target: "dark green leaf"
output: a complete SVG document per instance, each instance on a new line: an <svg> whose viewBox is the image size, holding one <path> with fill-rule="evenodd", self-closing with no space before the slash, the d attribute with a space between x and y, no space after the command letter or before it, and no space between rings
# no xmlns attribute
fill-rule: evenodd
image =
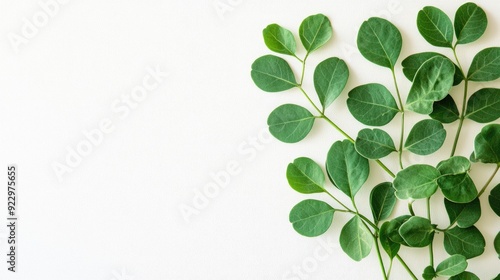
<svg viewBox="0 0 500 280"><path fill-rule="evenodd" d="M465 256L468 259L476 257L480 255L484 252L485 248L485 240L483 236L479 230L474 226L466 228L455 227L446 231L444 235L444 246L447 253L451 255L458 254Z"/></svg>
<svg viewBox="0 0 500 280"><path fill-rule="evenodd" d="M424 270L422 276L424 279L425 280L431 280L436 277L436 273L433 267L431 266L427 266Z"/></svg>
<svg viewBox="0 0 500 280"><path fill-rule="evenodd" d="M500 89L492 88L483 88L474 93L469 99L467 106L466 113L466 117L477 122L482 123L486 123L491 122L497 120L500 116Z"/></svg>
<svg viewBox="0 0 500 280"><path fill-rule="evenodd" d="M303 157L294 160L294 162L289 164L287 168L286 175L289 185L295 190L301 193L307 194L324 192L324 188L325 178L324 174L320 166L315 162L311 159Z"/></svg>
<svg viewBox="0 0 500 280"><path fill-rule="evenodd" d="M302 43L308 53L309 53L319 48L325 44L332 36L333 32L330 20L326 16L322 14L318 14L307 17L301 24L299 28L299 35Z"/></svg>
<svg viewBox="0 0 500 280"><path fill-rule="evenodd" d="M398 107L394 98L387 88L380 84L365 84L357 87L351 90L348 95L347 104L348 108L351 113L357 120L366 125L377 126L382 126L390 122L399 111Z"/></svg>
<svg viewBox="0 0 500 280"><path fill-rule="evenodd" d="M485 31L488 23L486 15L483 9L482 9L473 3L465 3L458 9L456 14L454 23L457 40L457 44L464 44L469 43L475 41L481 37Z"/></svg>
<svg viewBox="0 0 500 280"><path fill-rule="evenodd" d="M400 249L400 244L393 241L389 238L390 232L389 230L390 222L384 222L380 228L379 233L379 239L382 246L385 251L390 258L393 259L398 253Z"/></svg>
<svg viewBox="0 0 500 280"><path fill-rule="evenodd" d="M370 252L372 248L373 244L373 238L370 232L366 227L358 216L354 216L343 228L340 234L340 243L341 247L345 253L355 261L359 261L367 256Z"/></svg>
<svg viewBox="0 0 500 280"><path fill-rule="evenodd" d="M290 213L289 220L292 224L294 229L300 234L309 237L319 236L327 231L331 225L335 209L326 203L318 200L308 199L299 203L293 207Z"/></svg>
<svg viewBox="0 0 500 280"><path fill-rule="evenodd" d="M470 202L476 198L478 194L477 189L473 181L467 173L456 175L449 175L443 176L438 179L438 184L445 197L449 200L458 203L466 203Z"/></svg>
<svg viewBox="0 0 500 280"><path fill-rule="evenodd" d="M464 256L457 254L456 254L449 257L437 265L436 269L436 273L438 276L442 276L449 277L457 275L463 272L464 272L468 265L467 260Z"/></svg>
<svg viewBox="0 0 500 280"><path fill-rule="evenodd" d="M423 164L417 164L408 167L399 172L398 173L394 181L394 187L396 190L395 195L400 199L414 199L427 198L436 192L438 187L437 180L441 175L439 171L432 166Z"/></svg>
<svg viewBox="0 0 500 280"><path fill-rule="evenodd" d="M434 102L444 99L448 94L453 84L455 69L454 64L449 59L438 56L436 56L424 62L416 74L411 88L409 92L406 104L406 109L423 114L428 114L432 113Z"/></svg>
<svg viewBox="0 0 500 280"><path fill-rule="evenodd" d="M266 46L271 50L278 53L294 56L296 51L296 44L295 39L291 31L282 27L277 24L271 24L266 27L263 31L263 35Z"/></svg>
<svg viewBox="0 0 500 280"><path fill-rule="evenodd" d="M448 94L445 98L439 101L433 103L433 110L431 114L429 114L430 117L443 123L451 123L459 119L459 112L456 104L453 98Z"/></svg>
<svg viewBox="0 0 500 280"><path fill-rule="evenodd" d="M270 114L267 121L271 134L279 140L286 143L295 143L305 138L312 128L315 118L308 110L300 106L292 104L286 104L278 107Z"/></svg>
<svg viewBox="0 0 500 280"><path fill-rule="evenodd" d="M349 75L349 71L347 66L345 62L338 58L333 57L325 60L319 64L316 68L314 72L314 85L320 101L323 107L324 108L328 107L340 94L343 90L347 82Z"/></svg>
<svg viewBox="0 0 500 280"><path fill-rule="evenodd" d="M392 241L405 246L409 246L406 242L401 236L399 232L399 230L402 224L412 217L412 216L408 215L404 215L396 218L390 221L387 227L387 235L391 241Z"/></svg>
<svg viewBox="0 0 500 280"><path fill-rule="evenodd" d="M468 203L458 203L452 202L444 198L444 204L450 221L450 225L457 223L458 227L465 228L472 226L480 219L481 213L480 200L477 198L472 201Z"/></svg>
<svg viewBox="0 0 500 280"><path fill-rule="evenodd" d="M394 194L395 191L390 182L385 182L379 184L372 189L370 196L370 204L375 223L378 224L379 221L386 219L390 216L395 206L396 202L396 198Z"/></svg>
<svg viewBox="0 0 500 280"><path fill-rule="evenodd" d="M429 220L418 216L413 216L401 225L399 229L399 233L401 236L410 247L425 247L429 245L432 241L434 236L434 228Z"/></svg>
<svg viewBox="0 0 500 280"><path fill-rule="evenodd" d="M418 70L422 65L426 61L436 56L441 56L439 57L448 58L441 54L434 52L423 52L411 55L402 61L403 71L404 75L411 81L413 81L416 74ZM455 63L455 70L453 86L460 84L462 80L463 82L464 77L459 67Z"/></svg>
<svg viewBox="0 0 500 280"><path fill-rule="evenodd" d="M487 48L481 51L474 57L471 65L469 69L468 76L469 80L474 81L491 81L496 79L500 77L500 47L490 47L492 48Z"/></svg>
<svg viewBox="0 0 500 280"><path fill-rule="evenodd" d="M361 54L368 60L378 65L393 69L398 58L402 47L402 38L398 29L390 22L381 18L373 17L362 23L358 33L357 42L358 48Z"/></svg>
<svg viewBox="0 0 500 280"><path fill-rule="evenodd" d="M421 155L426 155L431 154L437 151L443 144L446 137L446 131L441 123L438 121L430 119L428 119L417 122L411 130L405 142L405 148L413 153Z"/></svg>
<svg viewBox="0 0 500 280"><path fill-rule="evenodd" d="M465 271L458 275L454 276L448 279L451 280L481 280L476 275L470 272Z"/></svg>
<svg viewBox="0 0 500 280"><path fill-rule="evenodd" d="M498 184L492 189L488 198L491 209L499 216L500 216L500 184Z"/></svg>
<svg viewBox="0 0 500 280"><path fill-rule="evenodd" d="M297 86L297 83L293 72L288 63L283 59L279 57L271 55L266 55L257 59L252 65L251 77L257 86L264 91L269 92L277 92L287 90Z"/></svg>
<svg viewBox="0 0 500 280"><path fill-rule="evenodd" d="M494 246L495 250L498 255L499 259L500 259L500 232L498 232L494 240Z"/></svg>
<svg viewBox="0 0 500 280"><path fill-rule="evenodd" d="M500 124L490 124L482 128L480 133L476 137L474 143L474 152L471 161L476 162L491 163L500 164Z"/></svg>
<svg viewBox="0 0 500 280"><path fill-rule="evenodd" d="M335 142L331 147L327 155L326 168L330 178L335 186L351 198L353 198L367 179L369 174L369 165L368 160L360 155L355 149L354 144L347 140Z"/></svg>
<svg viewBox="0 0 500 280"><path fill-rule="evenodd" d="M386 156L392 152L396 151L393 140L388 133L382 130L378 129L364 129L359 132L355 142L355 146L357 151L363 156L369 159L378 159Z"/></svg>
<svg viewBox="0 0 500 280"><path fill-rule="evenodd" d="M420 33L424 38L429 43L434 46L443 47L447 47L452 48L453 36L453 26L451 21L445 13L439 9L431 6L427 6L422 9L418 14L417 19L417 26Z"/></svg>
<svg viewBox="0 0 500 280"><path fill-rule="evenodd" d="M437 166L437 168L443 176L444 175L457 175L466 173L470 170L471 166L470 161L466 158L462 156L454 156L446 160L441 161Z"/></svg>

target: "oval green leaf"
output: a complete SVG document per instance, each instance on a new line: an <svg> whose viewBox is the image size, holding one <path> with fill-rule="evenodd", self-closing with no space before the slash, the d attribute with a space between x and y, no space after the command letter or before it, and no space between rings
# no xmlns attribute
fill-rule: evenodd
<svg viewBox="0 0 500 280"><path fill-rule="evenodd" d="M433 110L431 114L429 114L430 117L442 123L451 123L459 119L459 112L456 104L453 98L448 94L445 98L439 101L433 103Z"/></svg>
<svg viewBox="0 0 500 280"><path fill-rule="evenodd" d="M446 136L446 131L441 123L438 121L430 119L428 119L417 122L411 130L405 142L405 149L413 153L420 155L428 155L433 153L437 151L443 144L445 140Z"/></svg>
<svg viewBox="0 0 500 280"><path fill-rule="evenodd" d="M432 266L427 266L424 270L422 276L424 280L431 280L436 277L436 273L434 267Z"/></svg>
<svg viewBox="0 0 500 280"><path fill-rule="evenodd" d="M266 27L263 31L264 42L268 48L272 51L283 54L295 56L296 48L296 42L294 37L291 31L282 27L277 24L271 24Z"/></svg>
<svg viewBox="0 0 500 280"><path fill-rule="evenodd" d="M397 256L401 246L402 245L393 241L389 238L390 232L390 222L388 221L384 222L380 228L379 233L379 239L383 249L384 249L388 256L392 259Z"/></svg>
<svg viewBox="0 0 500 280"><path fill-rule="evenodd" d="M289 216L289 220L292 224L294 229L300 234L309 237L319 236L327 231L331 225L334 215L335 209L323 201L308 199L299 203L295 206L292 209Z"/></svg>
<svg viewBox="0 0 500 280"><path fill-rule="evenodd" d="M492 189L488 198L489 203L492 210L499 216L500 216L500 184L498 184Z"/></svg>
<svg viewBox="0 0 500 280"><path fill-rule="evenodd" d="M456 223L458 227L465 228L472 226L478 221L481 216L480 200L476 198L472 201L468 203L458 203L452 202L447 199L444 199L444 203L450 222L450 226Z"/></svg>
<svg viewBox="0 0 500 280"><path fill-rule="evenodd" d="M494 247L496 252L497 252L499 258L500 260L500 232L498 232L494 240Z"/></svg>
<svg viewBox="0 0 500 280"><path fill-rule="evenodd" d="M458 203L467 203L473 201L477 197L478 193L477 189L473 181L470 177L466 172L465 174L441 176L438 180L438 184L444 196L449 200Z"/></svg>
<svg viewBox="0 0 500 280"><path fill-rule="evenodd" d="M391 182L383 182L374 187L371 192L370 197L370 205L374 219L374 221L377 225L379 221L380 221L388 218L391 214L396 204L397 199L394 193L395 191L393 187Z"/></svg>
<svg viewBox="0 0 500 280"><path fill-rule="evenodd" d="M351 220L349 220L343 228L340 234L340 239L339 239L341 247L345 253L355 261L359 261L368 256L372 248L373 244L373 238L370 232L366 227L358 216L354 216Z"/></svg>
<svg viewBox="0 0 500 280"><path fill-rule="evenodd" d="M429 245L432 241L434 236L434 228L431 223L428 219L416 216L413 216L401 225L399 229L399 233L401 236L410 247L425 247Z"/></svg>
<svg viewBox="0 0 500 280"><path fill-rule="evenodd" d="M366 125L377 126L383 126L390 122L399 111L397 104L393 96L386 87L380 84L365 84L357 87L351 90L348 95L347 104L349 110L356 120Z"/></svg>
<svg viewBox="0 0 500 280"><path fill-rule="evenodd" d="M347 66L345 62L338 58L333 57L325 60L319 64L316 68L314 72L314 86L317 93L320 101L324 109L330 105L342 92L347 82L349 75L349 71Z"/></svg>
<svg viewBox="0 0 500 280"><path fill-rule="evenodd" d="M417 26L420 33L424 38L429 43L434 46L443 47L447 47L452 48L453 36L453 27L452 23L450 19L444 12L437 8L431 6L427 6L422 9L418 14L417 19Z"/></svg>
<svg viewBox="0 0 500 280"><path fill-rule="evenodd" d="M294 143L298 142L306 137L312 128L315 118L308 110L300 106L292 104L285 104L276 108L269 116L267 122L269 126L270 133L279 140L286 143Z"/></svg>
<svg viewBox="0 0 500 280"><path fill-rule="evenodd" d="M382 130L378 129L364 129L359 132L355 142L355 147L359 154L369 159L377 159L382 158L386 156L392 152L396 151L394 143L392 139L388 133Z"/></svg>
<svg viewBox="0 0 500 280"><path fill-rule="evenodd" d="M455 15L454 26L457 39L457 44L464 44L476 41L478 39L483 35L486 29L488 23L486 14L483 9L479 7L474 3L468 3L464 4L460 6Z"/></svg>
<svg viewBox="0 0 500 280"><path fill-rule="evenodd" d="M335 142L331 147L327 155L326 167L328 174L334 185L352 199L366 181L369 175L369 165L368 160L359 154L355 149L354 144L347 140Z"/></svg>
<svg viewBox="0 0 500 280"><path fill-rule="evenodd" d="M325 44L332 36L333 32L330 20L326 16L322 14L318 14L307 17L301 24L299 28L299 35L302 43L308 53L309 53L319 48Z"/></svg>
<svg viewBox="0 0 500 280"><path fill-rule="evenodd" d="M449 257L437 265L436 270L436 274L439 276L447 277L451 277L459 274L463 272L464 272L468 265L467 260L464 256L457 254L456 254Z"/></svg>
<svg viewBox="0 0 500 280"><path fill-rule="evenodd" d="M297 83L293 72L287 61L279 57L272 55L266 55L257 59L252 65L251 76L255 84L264 91L269 92L278 92L290 89L297 86Z"/></svg>
<svg viewBox="0 0 500 280"><path fill-rule="evenodd" d="M289 184L292 188L298 192L306 194L324 192L324 188L325 178L324 174L320 166L310 158L302 157L294 160L294 162L289 164L287 168L286 175Z"/></svg>
<svg viewBox="0 0 500 280"><path fill-rule="evenodd" d="M472 81L490 81L495 80L500 77L500 47L490 47L492 48L487 48L481 51L474 57L468 73L468 79Z"/></svg>
<svg viewBox="0 0 500 280"><path fill-rule="evenodd" d="M395 194L399 199L416 199L427 198L431 196L435 193L438 187L437 180L441 175L439 171L432 166L423 164L415 164L404 169L397 174L393 184L396 191Z"/></svg>
<svg viewBox="0 0 500 280"><path fill-rule="evenodd" d="M471 165L470 161L466 158L462 156L454 156L446 160L441 161L437 166L437 168L443 176L444 175L457 175L466 173L470 170L471 166Z"/></svg>
<svg viewBox="0 0 500 280"><path fill-rule="evenodd" d="M387 230L386 230L388 234L387 234L390 240L399 244L406 246L409 246L406 242L401 236L399 232L399 230L402 224L412 217L412 216L408 215L404 215L395 218L388 223Z"/></svg>
<svg viewBox="0 0 500 280"><path fill-rule="evenodd" d="M448 279L451 280L481 280L476 275L470 272L465 271L457 275L450 278Z"/></svg>
<svg viewBox="0 0 500 280"><path fill-rule="evenodd" d="M416 74L418 70L422 65L426 61L436 56L438 56L449 59L447 57L439 53L433 52L424 52L411 55L402 61L403 71L404 75L411 81L413 81ZM454 76L453 87L459 84L463 81L464 77L459 67L455 63L455 72Z"/></svg>
<svg viewBox="0 0 500 280"><path fill-rule="evenodd" d="M482 128L481 132L476 136L474 143L474 152L471 161L478 162L500 164L500 124L491 124Z"/></svg>
<svg viewBox="0 0 500 280"><path fill-rule="evenodd" d="M466 113L466 117L477 122L482 123L486 123L494 121L500 118L500 89L492 88L483 88L474 93L469 99L467 106Z"/></svg>
<svg viewBox="0 0 500 280"><path fill-rule="evenodd" d="M398 29L390 22L381 18L373 17L362 23L358 33L357 42L358 48L361 54L368 60L378 65L393 69L401 51L402 45L402 38Z"/></svg>
<svg viewBox="0 0 500 280"><path fill-rule="evenodd" d="M485 248L485 240L483 236L479 230L474 226L466 228L455 227L444 232L444 247L447 253L451 255L458 254L462 255L468 259L476 257L480 255L484 252Z"/></svg>

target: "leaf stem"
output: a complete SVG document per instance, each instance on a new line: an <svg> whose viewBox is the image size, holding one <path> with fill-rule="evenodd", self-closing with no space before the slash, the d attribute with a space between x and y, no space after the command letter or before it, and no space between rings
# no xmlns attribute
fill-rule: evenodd
<svg viewBox="0 0 500 280"><path fill-rule="evenodd" d="M413 202L415 201L411 200L413 201L409 201L408 204L408 209L411 215L414 216L415 216L415 213L413 209Z"/></svg>
<svg viewBox="0 0 500 280"><path fill-rule="evenodd" d="M432 240L429 245L429 250L430 266L434 267L434 259L433 244L433 240ZM427 209L427 217L430 222L431 222L431 210L430 201L430 197L426 199Z"/></svg>
<svg viewBox="0 0 500 280"><path fill-rule="evenodd" d="M398 253L396 256L396 257L400 262L406 270L414 280L418 280L418 279L408 266L405 262Z"/></svg>
<svg viewBox="0 0 500 280"><path fill-rule="evenodd" d="M494 178L499 170L500 168L500 164L497 164L497 165L493 173L485 184L482 188L478 194L478 198L482 195L488 186Z"/></svg>
<svg viewBox="0 0 500 280"><path fill-rule="evenodd" d="M397 81L394 69L395 68L391 67L391 71L395 87L398 100L401 114L401 126L400 141L399 145L398 154L399 164L401 169L404 169L402 160L403 146L404 139L405 121L405 111L402 100Z"/></svg>
<svg viewBox="0 0 500 280"><path fill-rule="evenodd" d="M460 63L456 52L456 45L452 48L454 56L460 70L464 78L464 90L463 97L462 108L459 119L459 123L458 127L454 141L450 157L454 156L456 150L460 135L463 124L465 117L465 112L467 104L468 88L468 77L466 76Z"/></svg>
<svg viewBox="0 0 500 280"><path fill-rule="evenodd" d="M380 248L378 242L378 238L374 237L374 240L377 253L379 262L384 278L384 280L387 280L388 278L384 264L382 258L380 251ZM391 261L391 268L392 266L392 259Z"/></svg>

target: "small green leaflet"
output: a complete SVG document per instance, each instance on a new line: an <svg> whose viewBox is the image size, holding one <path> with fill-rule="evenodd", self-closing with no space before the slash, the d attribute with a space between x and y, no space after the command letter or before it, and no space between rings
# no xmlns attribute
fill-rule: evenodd
<svg viewBox="0 0 500 280"><path fill-rule="evenodd" d="M324 109L330 105L342 92L347 82L349 75L349 71L347 66L345 62L338 58L333 57L325 60L320 63L316 68L314 72L314 86L317 93L320 101Z"/></svg>
<svg viewBox="0 0 500 280"><path fill-rule="evenodd" d="M437 151L443 144L446 137L446 131L441 123L438 121L430 119L426 119L419 122L414 125L409 134L405 142L405 148L413 153L421 155L428 155L433 153Z"/></svg>
<svg viewBox="0 0 500 280"><path fill-rule="evenodd" d="M449 200L458 203L466 203L470 202L476 198L478 194L477 189L473 181L470 177L466 172L465 174L443 176L438 179L438 184L445 197Z"/></svg>
<svg viewBox="0 0 500 280"><path fill-rule="evenodd" d="M451 280L481 280L476 275L470 272L466 271L458 275L454 276L448 279Z"/></svg>
<svg viewBox="0 0 500 280"><path fill-rule="evenodd" d="M358 216L354 216L342 229L339 240L341 247L345 253L355 261L359 261L368 256L372 248L373 244L373 238L370 232L366 227Z"/></svg>
<svg viewBox="0 0 500 280"><path fill-rule="evenodd" d="M494 240L494 246L495 250L498 255L499 259L500 259L500 232L498 232Z"/></svg>
<svg viewBox="0 0 500 280"><path fill-rule="evenodd" d="M423 53L418 53L411 55L402 61L403 72L407 79L413 81L416 74L418 70L422 65L426 61L436 56L438 56L449 59L447 57L439 53L433 52L421 52ZM459 67L455 63L455 70L453 86L455 86L459 84L463 81L464 77Z"/></svg>
<svg viewBox="0 0 500 280"><path fill-rule="evenodd" d="M457 224L457 226L463 228L467 228L473 225L478 221L481 216L480 200L476 198L472 201L468 203L458 203L452 202L444 198L444 204L450 221L450 225Z"/></svg>
<svg viewBox="0 0 500 280"><path fill-rule="evenodd" d="M466 173L470 170L471 166L471 165L470 161L466 158L462 156L454 156L446 160L441 161L437 166L437 168L442 175L457 175Z"/></svg>
<svg viewBox="0 0 500 280"><path fill-rule="evenodd" d="M292 209L289 216L289 220L292 224L294 229L300 234L309 237L319 236L327 231L331 225L334 215L335 209L326 203L318 200L308 199L299 203L295 206Z"/></svg>
<svg viewBox="0 0 500 280"><path fill-rule="evenodd" d="M332 36L333 32L330 20L326 16L322 14L318 14L307 17L301 24L299 28L299 36L302 43L308 53L310 53L324 45Z"/></svg>
<svg viewBox="0 0 500 280"><path fill-rule="evenodd" d="M357 87L351 90L348 95L347 104L349 110L355 119L366 125L375 126L383 126L390 122L399 111L397 104L393 96L386 87L380 84L365 84Z"/></svg>
<svg viewBox="0 0 500 280"><path fill-rule="evenodd" d="M427 266L424 270L422 276L424 279L425 280L431 280L436 277L436 273L434 268L432 267L434 266Z"/></svg>
<svg viewBox="0 0 500 280"><path fill-rule="evenodd" d="M445 98L439 101L433 103L433 111L429 116L433 119L440 121L442 123L451 123L459 119L460 115L456 104L453 98L448 94Z"/></svg>
<svg viewBox="0 0 500 280"><path fill-rule="evenodd" d="M282 58L272 55L266 55L257 59L252 65L251 76L255 84L262 90L268 92L278 92L290 89L297 86L296 79L292 70L288 63Z"/></svg>
<svg viewBox="0 0 500 280"><path fill-rule="evenodd" d="M491 81L495 80L500 77L500 47L490 47L492 48L487 48L481 51L474 57L467 76L469 80L474 81Z"/></svg>
<svg viewBox="0 0 500 280"><path fill-rule="evenodd" d="M397 173L396 177L393 184L396 191L395 195L400 199L416 199L427 198L436 192L438 187L437 180L441 175L439 171L432 166L424 164L417 164L408 167Z"/></svg>
<svg viewBox="0 0 500 280"><path fill-rule="evenodd" d="M483 9L479 7L473 3L466 3L460 6L455 15L454 23L457 40L457 44L464 44L473 42L480 38L484 33L486 29L488 23L486 14Z"/></svg>
<svg viewBox="0 0 500 280"><path fill-rule="evenodd" d="M400 249L401 246L402 245L393 241L389 238L390 232L390 222L388 221L384 222L380 228L379 233L379 239L382 246L385 251L392 260L398 253Z"/></svg>
<svg viewBox="0 0 500 280"><path fill-rule="evenodd" d="M396 151L393 140L388 133L382 130L378 129L364 129L359 132L355 142L355 147L359 154L369 159L378 159L386 156L392 152Z"/></svg>
<svg viewBox="0 0 500 280"><path fill-rule="evenodd" d="M401 225L399 229L399 233L401 236L410 247L423 247L427 246L432 242L434 235L434 228L429 220L418 216L413 216L406 221Z"/></svg>
<svg viewBox="0 0 500 280"><path fill-rule="evenodd" d="M471 161L478 162L500 164L500 124L489 124L482 128L481 132L477 135L474 141L474 152L471 157Z"/></svg>
<svg viewBox="0 0 500 280"><path fill-rule="evenodd" d="M374 187L371 192L370 197L370 204L375 224L377 224L382 220L387 219L391 214L396 204L397 199L394 194L395 191L393 187L391 182L383 182Z"/></svg>
<svg viewBox="0 0 500 280"><path fill-rule="evenodd" d="M404 215L393 219L389 223L386 230L387 231L387 235L391 241L392 241L405 246L409 246L406 242L401 236L399 232L399 230L402 224L412 217L412 216L408 215Z"/></svg>
<svg viewBox="0 0 500 280"><path fill-rule="evenodd" d="M484 238L480 231L474 226L466 228L455 227L445 231L444 236L444 247L447 253L451 255L458 254L462 255L468 259L476 257L480 255L484 252L486 243Z"/></svg>
<svg viewBox="0 0 500 280"><path fill-rule="evenodd" d="M272 112L268 118L267 122L269 126L270 133L279 140L286 143L295 143L305 138L312 128L315 118L308 110L300 106L292 104L286 104L278 107Z"/></svg>
<svg viewBox="0 0 500 280"><path fill-rule="evenodd" d="M440 263L438 265L436 268L436 272L437 276L449 277L457 275L463 272L464 272L468 265L467 260L464 256L457 254L455 254L446 259Z"/></svg>
<svg viewBox="0 0 500 280"><path fill-rule="evenodd" d="M294 56L296 51L296 44L295 39L291 31L282 27L277 24L271 24L266 27L263 31L264 42L268 48L272 51L283 54L290 55Z"/></svg>
<svg viewBox="0 0 500 280"><path fill-rule="evenodd" d="M486 123L491 122L497 120L500 116L500 89L492 88L483 88L474 93L469 99L467 106L466 113L466 117L474 121L481 123Z"/></svg>
<svg viewBox="0 0 500 280"><path fill-rule="evenodd" d="M488 198L489 203L492 210L499 216L500 216L500 184L498 184L492 189Z"/></svg>
<svg viewBox="0 0 500 280"><path fill-rule="evenodd" d="M307 194L324 192L324 188L325 178L324 174L320 166L310 158L302 157L294 160L294 162L289 164L287 168L286 175L289 184L292 188L298 192Z"/></svg>
<svg viewBox="0 0 500 280"><path fill-rule="evenodd" d="M453 26L451 21L445 13L439 9L431 6L427 6L422 9L418 14L417 19L417 26L420 33L424 38L429 43L434 46L443 47L447 47L452 48L453 36Z"/></svg>

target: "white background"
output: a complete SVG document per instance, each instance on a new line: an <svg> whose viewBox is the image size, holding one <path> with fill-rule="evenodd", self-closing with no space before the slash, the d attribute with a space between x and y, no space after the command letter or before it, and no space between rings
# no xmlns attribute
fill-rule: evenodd
<svg viewBox="0 0 500 280"><path fill-rule="evenodd" d="M355 49L357 28L372 15L388 18L401 29L404 42L400 60L414 52L437 50L451 55L450 50L433 48L419 35L415 23L418 10L427 5L437 5L452 17L460 4L456 1L405 1L401 0L351 1L255 0L164 1L155 0L129 1L67 1L47 22L16 48L11 42L12 34L22 35L23 26L43 11L38 1L0 0L0 169L14 162L19 166L18 274L8 273L5 261L7 229L4 225L6 214L6 189L0 190L0 279L168 280L229 279L381 279L375 251L359 264L349 259L338 246L338 234L349 216L336 214L332 228L321 238L305 238L294 232L288 221L289 210L306 196L296 193L286 184L285 171L287 164L300 155L310 157L323 165L329 145L342 137L325 123L317 122L307 140L293 145L270 140L266 128L267 115L282 103L296 103L310 108L299 92L263 93L250 79L250 66L257 57L269 53L262 40L261 30L270 23L277 23L297 33L300 22L307 16L322 12L331 19L334 30L333 39L321 50L313 53L308 61L305 87L312 93L311 74L316 64L330 56L338 56L349 64L351 75L345 92L362 83L381 82L393 90L390 72L365 60ZM500 221L487 206L487 196L482 196L483 217L478 224L489 243L483 256L470 261L469 268L483 279L491 279L500 271L491 241L500 228ZM103 119L110 119L114 129L59 181L53 167L55 163L66 164L67 152L87 140L82 132L96 130ZM466 69L475 53L484 47L500 45L498 3L484 0L477 1L487 12L490 25L481 40L457 50ZM125 116L111 107L142 84L151 67L170 74ZM353 137L362 126L349 115L343 94L326 112ZM238 173L228 177L229 182L204 202L198 194L214 180L212 174L224 173L228 165L236 164ZM445 146L431 158L404 154L405 163L437 162L448 155L457 124L445 125L449 132ZM367 201L371 186L390 178L372 163L372 176L357 198L362 212L369 216ZM402 255L419 277L428 260L427 249L404 249ZM459 147L459 154L469 156L472 142L481 127L467 122ZM472 174L480 187L492 171L492 166L473 165ZM435 207L434 221L447 227L447 218L442 206ZM410 279L399 263L395 261L392 279ZM401 91L406 93L410 85L397 67ZM392 155L383 161L397 172L396 156ZM398 135L399 116L387 127ZM436 250L436 263L447 256L442 250ZM422 117L410 114L407 128ZM415 206L418 214L424 215L423 205L418 201ZM194 209L197 214L184 215L180 209ZM442 249L442 235L437 235L435 245ZM454 89L457 102L462 90L460 86ZM297 73L300 65L287 57ZM400 202L397 211L404 213L407 207ZM303 275L294 274L293 267L301 268ZM329 252L322 246L331 238ZM329 201L325 195L311 196ZM498 80L487 85L500 87ZM484 85L473 84L472 91ZM440 206L439 194L434 200ZM305 54L299 47L299 57Z"/></svg>

